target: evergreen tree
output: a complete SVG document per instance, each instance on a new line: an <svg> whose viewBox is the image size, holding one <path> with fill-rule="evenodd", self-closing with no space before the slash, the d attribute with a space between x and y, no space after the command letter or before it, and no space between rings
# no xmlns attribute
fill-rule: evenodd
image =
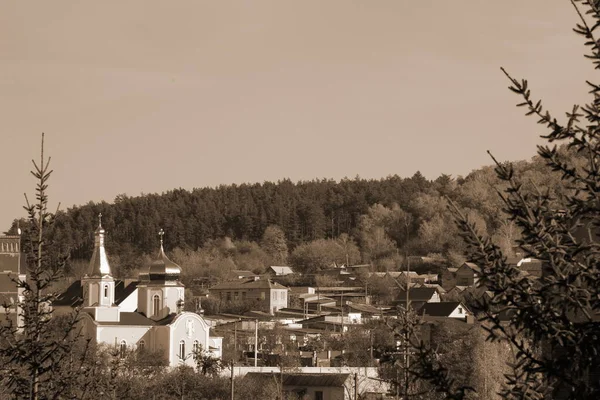
<svg viewBox="0 0 600 400"><path fill-rule="evenodd" d="M24 294L15 307L18 317L14 321L7 312L7 319L0 327L0 360L3 366L2 383L8 386L15 398L43 399L56 399L68 394L75 382L80 383L86 372L83 366L87 352L87 343L80 337L78 326L79 315L78 310L61 318L53 318L51 305L57 296L52 290L52 285L59 281L64 271L65 259L48 252L53 243L48 238L48 232L54 223L54 215L48 211L48 181L52 172L49 168L50 158L46 159L44 155L44 136L42 135L41 155L39 164L33 161L34 168L31 174L37 179L36 194L36 203L30 203L26 195L26 209L28 216L28 224L22 236L22 245L27 258L26 280L14 279L15 284Z"/></svg>
<svg viewBox="0 0 600 400"><path fill-rule="evenodd" d="M500 246L478 231L475 225L457 206L453 207L471 259L481 267L480 283L494 294L490 300L481 299L477 304L477 311L491 341L507 341L516 355L501 395L509 399L600 399L600 245L599 241L600 212L600 86L589 82L593 100L583 107L575 106L567 115L565 124L560 122L542 108L541 101L533 100L527 81L515 79L503 69L511 83L510 90L522 98L518 106L527 108L527 115L534 115L550 132L542 136L550 144L538 146L538 154L546 165L546 174L557 170L562 176L562 198L556 198L551 190L541 190L528 184L511 164L494 161L496 174L506 189L498 192L510 221L519 228L521 237L516 241L525 256L542 260L542 277L532 277L508 262ZM584 37L591 51L588 56L600 70L600 43L595 35L600 24L600 1L571 0L580 19L574 31ZM431 350L421 348L420 373L433 381L451 398L462 398L464 393L432 356ZM557 143L565 143L568 149L583 156L584 164L575 163L556 147Z"/></svg>

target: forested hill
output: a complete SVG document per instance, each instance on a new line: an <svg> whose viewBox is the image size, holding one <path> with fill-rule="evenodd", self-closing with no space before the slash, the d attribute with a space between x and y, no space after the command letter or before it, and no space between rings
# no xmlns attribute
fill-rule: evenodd
<svg viewBox="0 0 600 400"><path fill-rule="evenodd" d="M456 180L445 174L430 182L418 172L409 178L393 176L377 180L356 179L306 181L295 183L287 179L274 183L231 185L190 190L177 189L161 194L151 194L132 197L120 194L113 202L90 203L58 213L56 227L53 233L54 242L64 249L70 249L72 258L89 258L93 247L93 234L98 222L98 214L102 213L103 226L107 231L107 245L111 253L126 258L156 252L158 244L158 230L165 229L165 249L197 249L210 239L227 236L234 240L259 241L268 225L278 225L285 233L290 250L302 243L322 238L334 238L343 233L349 234L360 246L361 252L365 252L365 232L370 230L376 241L378 227L399 249L408 246L413 254L434 252L443 253L455 247L456 238L452 218L448 212L444 196L451 198L471 213L475 221L492 235L500 235L507 240L514 240L514 234L500 212L501 204L495 192L498 182L492 167L484 167ZM543 173L539 160L518 163L518 168L525 172L525 179L543 188L560 189L559 177Z"/></svg>

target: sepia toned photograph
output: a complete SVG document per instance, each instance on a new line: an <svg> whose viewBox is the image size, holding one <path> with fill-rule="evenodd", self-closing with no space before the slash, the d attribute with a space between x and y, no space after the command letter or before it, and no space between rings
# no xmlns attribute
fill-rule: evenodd
<svg viewBox="0 0 600 400"><path fill-rule="evenodd" d="M600 0L177 0L69 1L0 0L0 400L600 400Z"/></svg>

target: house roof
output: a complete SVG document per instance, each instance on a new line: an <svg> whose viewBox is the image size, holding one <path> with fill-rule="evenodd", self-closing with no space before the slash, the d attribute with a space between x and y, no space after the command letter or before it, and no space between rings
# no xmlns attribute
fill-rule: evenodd
<svg viewBox="0 0 600 400"><path fill-rule="evenodd" d="M276 275L287 275L292 274L294 273L292 269L288 266L270 266L270 270L274 272L275 272Z"/></svg>
<svg viewBox="0 0 600 400"><path fill-rule="evenodd" d="M231 275L237 277L247 278L256 276L257 275L252 272L247 270L232 270L229 275Z"/></svg>
<svg viewBox="0 0 600 400"><path fill-rule="evenodd" d="M350 375L349 373L323 374L300 374L302 373L289 374L283 373L283 386L297 386L330 387L342 387Z"/></svg>
<svg viewBox="0 0 600 400"><path fill-rule="evenodd" d="M409 289L409 297L411 301L426 301L430 300L437 291L437 289L429 287L420 287L414 288ZM404 290L399 291L397 299L401 302L404 302L406 298L406 291Z"/></svg>
<svg viewBox="0 0 600 400"><path fill-rule="evenodd" d="M259 279L257 280L239 281L223 282L216 285L210 288L209 290L224 290L233 289L231 290L240 289L286 289L288 288L278 283L272 281L268 279Z"/></svg>
<svg viewBox="0 0 600 400"><path fill-rule="evenodd" d="M364 304L360 304L350 303L352 304L347 304L347 307L351 310L359 311L359 312L367 314L377 314L377 315L382 313L382 310L378 308L371 305Z"/></svg>
<svg viewBox="0 0 600 400"><path fill-rule="evenodd" d="M281 378L283 382L283 386L317 387L343 387L345 382L347 381L350 375L349 373L320 374L310 373L283 373ZM264 373L258 372L248 372L245 377L248 379L267 380L271 381L273 378L273 374L269 372Z"/></svg>
<svg viewBox="0 0 600 400"><path fill-rule="evenodd" d="M457 307L461 306L461 302L438 302L434 303L425 303L418 311L419 314L424 315L438 317L448 317ZM461 307L465 308L464 306Z"/></svg>
<svg viewBox="0 0 600 400"><path fill-rule="evenodd" d="M461 267L466 267L478 273L481 272L481 268L476 264L471 262L464 262Z"/></svg>

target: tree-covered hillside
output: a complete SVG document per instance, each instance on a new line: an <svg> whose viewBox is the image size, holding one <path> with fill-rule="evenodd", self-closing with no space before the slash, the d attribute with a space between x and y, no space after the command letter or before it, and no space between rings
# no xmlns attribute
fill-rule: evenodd
<svg viewBox="0 0 600 400"><path fill-rule="evenodd" d="M317 180L294 183L289 180L251 184L231 185L190 190L178 189L164 193L135 196L120 195L112 202L90 203L59 212L53 233L53 239L62 249L70 252L72 259L88 259L93 248L93 234L98 222L98 214L102 212L102 223L108 234L108 250L127 270L140 262L140 255L155 253L158 245L157 231L165 229L165 247L168 252L178 248L185 251L195 251L215 239L227 237L234 241L260 242L267 227L273 225L280 227L291 251L300 245L321 239L334 239L343 234L359 246L361 260L353 261L373 262L386 260L402 254L423 255L435 253L450 257L461 257L462 249L452 217L447 210L445 196L467 209L482 230L499 239L506 249L510 249L517 233L515 227L500 213L501 205L495 192L500 184L491 167L483 167L462 178L455 179L445 174L430 182L418 172L408 179L392 176L377 180L360 179ZM559 197L566 189L561 186L559 176L543 173L541 160L517 163L517 167L526 177L532 188L547 189ZM16 231L16 219L10 231Z"/></svg>

